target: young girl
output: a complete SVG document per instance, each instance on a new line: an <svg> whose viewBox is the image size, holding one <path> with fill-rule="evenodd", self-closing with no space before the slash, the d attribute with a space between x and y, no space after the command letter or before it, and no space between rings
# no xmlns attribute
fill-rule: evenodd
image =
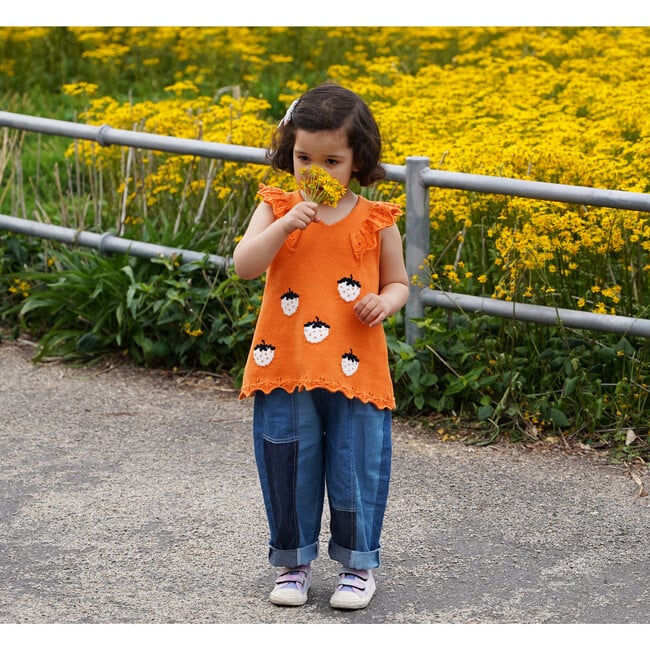
<svg viewBox="0 0 650 650"><path fill-rule="evenodd" d="M292 173L300 184L301 171L319 165L343 186L343 197L333 206L308 201L300 190L289 192L261 184L261 201L233 255L236 273L246 280L267 273L261 309L244 375L240 398L254 395L254 448L270 531L269 562L280 569L270 600L276 605L301 605L306 602L311 579L311 562L316 558L326 487L330 512L329 556L342 565L330 605L337 608L356 609L367 607L376 589L372 569L379 566L380 538L387 497L391 462L391 410L395 406L382 321L402 308L409 294L400 233L394 221L401 209L394 204L369 201L348 189L353 177L364 187L386 176L380 164L381 142L379 129L367 105L354 92L328 82L309 91L292 104L275 133L269 155L274 169Z"/></svg>

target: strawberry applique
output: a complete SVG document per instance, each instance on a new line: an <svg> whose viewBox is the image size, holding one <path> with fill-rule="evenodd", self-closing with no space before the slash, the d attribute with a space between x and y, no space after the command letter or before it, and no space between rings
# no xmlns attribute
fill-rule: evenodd
<svg viewBox="0 0 650 650"><path fill-rule="evenodd" d="M299 305L299 295L290 289L281 296L281 305L283 312L286 316L290 316L296 313Z"/></svg>
<svg viewBox="0 0 650 650"><path fill-rule="evenodd" d="M360 294L361 284L351 276L341 278L337 281L338 291L342 299L347 302L351 302L357 299Z"/></svg>
<svg viewBox="0 0 650 650"><path fill-rule="evenodd" d="M254 347L253 354L255 362L259 367L266 367L273 361L275 350L275 346L268 344L262 339L262 342Z"/></svg>
<svg viewBox="0 0 650 650"><path fill-rule="evenodd" d="M360 360L353 352L351 348L350 351L342 355L341 360L341 368L344 374L349 377L353 375L357 372L359 365Z"/></svg>
<svg viewBox="0 0 650 650"><path fill-rule="evenodd" d="M304 323L304 335L307 341L311 343L320 343L328 337L330 330L330 326L326 323L322 321L316 316L316 320Z"/></svg>

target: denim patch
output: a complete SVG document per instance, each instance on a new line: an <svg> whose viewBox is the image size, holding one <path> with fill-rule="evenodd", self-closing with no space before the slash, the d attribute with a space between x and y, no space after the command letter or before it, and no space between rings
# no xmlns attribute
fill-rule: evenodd
<svg viewBox="0 0 650 650"><path fill-rule="evenodd" d="M282 549L294 549L299 547L299 532L295 498L296 492L296 480L298 441L274 443L264 439L264 460L268 479L269 497L277 534L274 542L276 547Z"/></svg>
<svg viewBox="0 0 650 650"><path fill-rule="evenodd" d="M339 510L330 506L330 515L331 519L330 526L332 540L341 547L348 549L353 549L357 548L356 543L357 539L356 530L356 512Z"/></svg>

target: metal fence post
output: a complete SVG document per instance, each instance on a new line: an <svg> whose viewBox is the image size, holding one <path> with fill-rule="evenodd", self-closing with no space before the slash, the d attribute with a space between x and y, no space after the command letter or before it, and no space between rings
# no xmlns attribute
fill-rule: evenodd
<svg viewBox="0 0 650 650"><path fill-rule="evenodd" d="M429 286L429 282L424 273L422 265L429 253L429 191L422 179L422 171L428 169L429 163L429 157L413 156L406 159L405 186L406 193L405 258L407 272L409 276L410 286L409 298L405 307L405 329L407 342L411 344L419 337L419 329L412 319L421 317L423 313L423 306L420 296L421 289Z"/></svg>

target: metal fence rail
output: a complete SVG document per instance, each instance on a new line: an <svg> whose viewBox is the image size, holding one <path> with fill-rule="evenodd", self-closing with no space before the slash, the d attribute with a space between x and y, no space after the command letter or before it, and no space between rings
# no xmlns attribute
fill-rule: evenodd
<svg viewBox="0 0 650 650"><path fill-rule="evenodd" d="M423 304L453 310L486 314L502 318L551 325L561 323L566 327L587 329L650 338L650 320L644 319L575 310L507 301L428 289L423 289L420 295Z"/></svg>
<svg viewBox="0 0 650 650"><path fill-rule="evenodd" d="M154 244L120 237L107 233L101 234L24 219L0 214L0 229L29 236L39 237L72 245L78 245L97 249L102 252L111 253L122 253L149 259L156 257L181 257L185 261L201 261L205 260L219 267L225 267L231 265L231 258L226 258L221 256Z"/></svg>
<svg viewBox="0 0 650 650"><path fill-rule="evenodd" d="M406 196L405 257L408 276L422 279L421 286L427 286L428 280L420 267L429 254L429 188L433 187L530 198L542 200L650 212L650 195L639 193L429 169L429 158L418 156L407 157L405 166L386 164L387 180L404 183ZM425 306L434 306L544 324L562 324L568 327L600 330L650 338L650 320L525 304L421 288L412 282L409 299L405 308L407 341L414 342L420 336L419 328L412 320L423 316ZM0 111L0 127L4 127L76 139L95 141L102 146L124 146L247 163L269 165L265 149L152 134L113 128L107 125L95 126ZM208 259L219 266L230 265L230 258L124 239L108 233L101 234L85 232L8 216L0 215L0 228L29 235L92 247L108 252L121 252L148 258L164 255L182 255L185 260Z"/></svg>

